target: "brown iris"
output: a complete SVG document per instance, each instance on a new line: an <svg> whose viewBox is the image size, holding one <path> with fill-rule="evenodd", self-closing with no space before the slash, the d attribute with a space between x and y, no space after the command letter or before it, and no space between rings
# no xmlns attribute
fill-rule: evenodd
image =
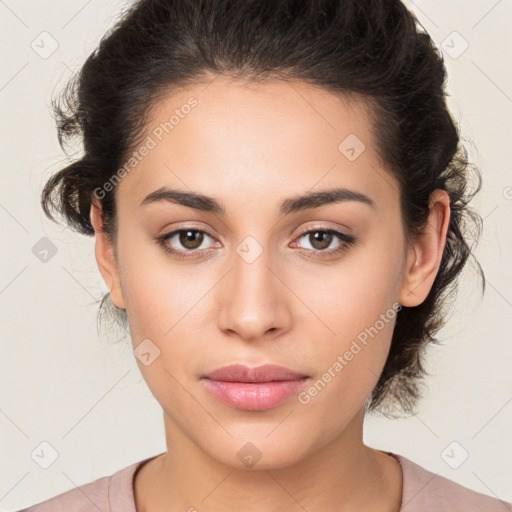
<svg viewBox="0 0 512 512"><path fill-rule="evenodd" d="M204 233L194 230L185 230L179 233L179 240L183 247L190 249L196 249L201 246L204 238ZM193 244L198 244L196 246Z"/></svg>
<svg viewBox="0 0 512 512"><path fill-rule="evenodd" d="M327 248L331 244L333 235L332 233L321 231L314 231L309 234L309 239L312 245L315 249L319 250ZM315 247L315 243L320 244Z"/></svg>

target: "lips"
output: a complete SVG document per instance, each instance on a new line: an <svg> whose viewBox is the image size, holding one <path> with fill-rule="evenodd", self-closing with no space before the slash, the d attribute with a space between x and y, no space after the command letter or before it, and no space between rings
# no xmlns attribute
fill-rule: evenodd
<svg viewBox="0 0 512 512"><path fill-rule="evenodd" d="M201 379L207 391L223 403L233 408L251 411L262 411L274 408L284 403L293 395L297 393L305 384L311 380L308 376L278 365L265 365L253 368L238 364L220 368L206 375Z"/></svg>
<svg viewBox="0 0 512 512"><path fill-rule="evenodd" d="M278 365L268 364L257 367L250 367L239 364L235 364L219 368L204 376L204 378L220 381L230 382L251 383L255 383L279 381L286 381L302 379L309 376L305 374L296 372L288 368Z"/></svg>

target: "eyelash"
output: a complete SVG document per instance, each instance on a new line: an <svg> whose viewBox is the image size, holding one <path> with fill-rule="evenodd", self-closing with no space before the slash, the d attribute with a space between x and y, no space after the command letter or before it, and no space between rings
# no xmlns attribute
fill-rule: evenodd
<svg viewBox="0 0 512 512"><path fill-rule="evenodd" d="M321 256L321 258L333 256L343 252L356 243L356 238L334 229L330 228L311 228L300 233L297 237L299 239L309 234L320 232L335 235L343 242L338 249L325 250L303 249L301 251L320 253L328 256ZM175 235L184 232L190 231L205 234L212 238L214 238L212 234L205 230L191 227L189 228L185 227L154 238L167 254L171 254L176 257L182 259L193 257L186 254L189 253L194 254L203 250L200 249L178 251L170 247L167 241ZM204 249L210 251L213 249Z"/></svg>

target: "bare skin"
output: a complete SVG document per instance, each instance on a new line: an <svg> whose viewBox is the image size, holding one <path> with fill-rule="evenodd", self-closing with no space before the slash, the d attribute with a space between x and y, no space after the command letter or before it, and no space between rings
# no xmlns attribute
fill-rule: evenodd
<svg viewBox="0 0 512 512"><path fill-rule="evenodd" d="M163 411L167 451L144 465L135 477L134 492L138 512L211 511L349 511L398 512L402 493L402 473L396 459L363 444L364 405L386 363L396 316L389 320L320 392L303 404L293 395L279 406L262 411L239 410L221 402L206 390L201 376L224 365L238 363L255 366L267 363L280 364L318 380L349 347L355 338L397 303L409 307L423 303L439 269L449 221L449 197L440 189L432 195L430 221L424 233L407 245L401 221L398 185L379 160L366 104L361 100L343 98L304 83L272 82L248 85L218 77L212 82L186 86L154 106L147 132L157 143L115 188L118 211L117 260L112 246L101 232L101 210L97 200L90 211L96 234L96 259L114 304L127 310L133 348L148 338L161 352L147 367L137 359L140 371ZM287 198L342 186L370 197L373 206L354 200L340 201L279 216L279 206ZM212 197L224 205L225 214L208 212L168 201L139 205L146 196L162 186ZM166 241L167 245L188 256L181 259L159 246L154 237L180 229L204 231L192 250L177 234ZM198 104L159 140L153 131L193 97ZM351 245L334 235L322 247L305 229L323 232L333 228L357 239ZM349 159L338 146L351 133L366 145L356 159ZM262 456L251 468L236 454L250 441ZM247 237L251 237L250 251L262 250L250 264L236 250Z"/></svg>

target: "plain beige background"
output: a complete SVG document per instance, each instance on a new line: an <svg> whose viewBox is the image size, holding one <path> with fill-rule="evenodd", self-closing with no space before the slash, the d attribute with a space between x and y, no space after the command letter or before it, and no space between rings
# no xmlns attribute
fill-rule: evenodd
<svg viewBox="0 0 512 512"><path fill-rule="evenodd" d="M85 60L126 2L122 0L0 0L0 30L2 41L2 64L0 69L1 147L0 223L2 231L0 283L1 346L0 455L0 511L15 511L116 471L132 463L166 450L161 409L147 388L136 365L129 340L115 345L116 336L96 331L97 302L106 291L94 259L94 242L44 218L38 199L45 180L64 163L49 106L50 98ZM482 169L485 185L474 204L485 219L483 236L475 253L487 275L487 292L481 298L474 269L468 267L450 323L441 333L443 346L430 350L428 391L418 408L418 415L405 419L369 418L365 428L365 443L402 454L424 467L475 490L512 501L512 329L510 321L512 310L512 176L510 158L512 123L512 76L511 49L512 4L511 0L461 0L446 2L419 1L407 3L444 53L448 70L449 105L465 136L475 143L470 148L473 161ZM43 264L32 249L45 236L55 244L57 252Z"/></svg>

